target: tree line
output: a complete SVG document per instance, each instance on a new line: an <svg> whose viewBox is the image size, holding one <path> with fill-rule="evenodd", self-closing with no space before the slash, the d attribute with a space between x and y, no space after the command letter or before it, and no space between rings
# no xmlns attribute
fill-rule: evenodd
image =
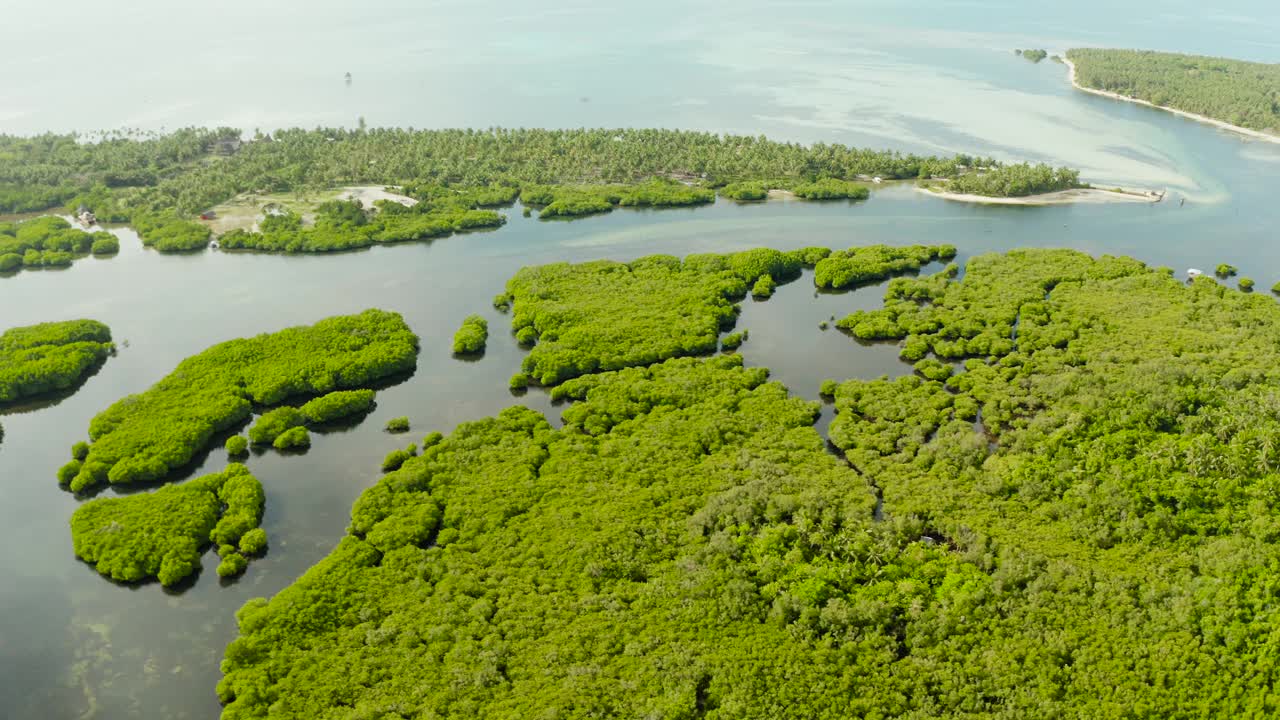
<svg viewBox="0 0 1280 720"><path fill-rule="evenodd" d="M91 139L70 135L0 136L0 212L34 211L87 204L103 220L134 221L151 214L170 221L185 220L241 193L308 192L355 184L401 185L434 184L449 187L560 185L638 185L654 179L676 179L713 189L729 183L764 180L803 184L828 179L951 177L975 167L996 167L996 161L968 156L925 156L820 143L809 145L771 141L764 138L686 131L627 129L541 130L492 128L481 130L343 129L284 130L239 141L240 131L228 128L181 130L171 134L111 134ZM159 238L183 237L176 250L194 246L194 228L170 228L158 233ZM705 201L701 191L689 190L684 203ZM635 204L671 204L668 197L655 200ZM170 243L155 241L162 250Z"/></svg>
<svg viewBox="0 0 1280 720"><path fill-rule="evenodd" d="M1204 56L1133 50L1071 49L1066 56L1076 66L1075 80L1082 86L1147 101L1155 105L1197 114L1249 129L1280 134L1280 64L1267 64Z"/></svg>

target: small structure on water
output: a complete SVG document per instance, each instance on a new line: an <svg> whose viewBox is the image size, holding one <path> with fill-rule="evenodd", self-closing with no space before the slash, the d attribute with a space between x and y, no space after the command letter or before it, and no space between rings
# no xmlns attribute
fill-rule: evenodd
<svg viewBox="0 0 1280 720"><path fill-rule="evenodd" d="M1188 280L1192 280L1204 274L1201 270L1194 268L1189 268L1186 272Z"/></svg>
<svg viewBox="0 0 1280 720"><path fill-rule="evenodd" d="M90 227L96 223L96 215L88 208L83 204L78 207L76 214L76 219L85 227Z"/></svg>
<svg viewBox="0 0 1280 720"><path fill-rule="evenodd" d="M881 177L877 176L876 176L872 178L872 182L876 184L881 184L883 181Z"/></svg>

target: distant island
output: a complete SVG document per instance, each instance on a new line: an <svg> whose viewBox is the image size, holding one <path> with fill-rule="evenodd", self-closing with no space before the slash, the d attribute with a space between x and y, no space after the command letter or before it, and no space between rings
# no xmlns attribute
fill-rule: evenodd
<svg viewBox="0 0 1280 720"><path fill-rule="evenodd" d="M1065 54L1073 85L1082 90L1109 97L1157 107L1254 138L1280 143L1280 64L1266 64L1219 58L1149 51L1094 49L1072 49Z"/></svg>
<svg viewBox="0 0 1280 720"><path fill-rule="evenodd" d="M1076 172L1065 168L1029 175L993 159L967 155L925 156L821 143L806 146L754 137L671 130L615 129L546 130L530 129L441 130L361 129L283 130L247 138L235 128L185 129L167 134L112 133L88 138L75 135L0 136L0 213L57 213L84 208L103 222L130 223L146 246L161 252L195 252L210 247L284 253L330 252L439 237L465 231L500 227L507 219L495 209L521 199L529 216L535 209L542 220L610 212L617 207L686 207L712 203L719 196L738 201L764 200L780 192L809 201L865 199L870 185L891 180L922 181L949 180L972 187L966 192L984 195L1029 196L1063 189L1058 179ZM15 237L10 266L69 261L72 255L30 253ZM1009 173L1020 175L1019 182L1003 182Z"/></svg>
<svg viewBox="0 0 1280 720"><path fill-rule="evenodd" d="M1016 49L1015 54L1019 55L1025 59L1029 60L1034 63L1038 63L1045 59L1048 55L1047 51L1043 49Z"/></svg>

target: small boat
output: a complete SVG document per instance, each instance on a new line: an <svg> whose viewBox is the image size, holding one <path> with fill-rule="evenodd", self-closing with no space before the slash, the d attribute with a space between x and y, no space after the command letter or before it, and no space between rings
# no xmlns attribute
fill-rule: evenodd
<svg viewBox="0 0 1280 720"><path fill-rule="evenodd" d="M1204 274L1201 270L1193 268L1189 268L1186 272L1187 276L1189 280L1194 279Z"/></svg>
<svg viewBox="0 0 1280 720"><path fill-rule="evenodd" d="M96 224L96 215L84 205L80 205L76 212L76 219L81 225L87 228L95 224Z"/></svg>

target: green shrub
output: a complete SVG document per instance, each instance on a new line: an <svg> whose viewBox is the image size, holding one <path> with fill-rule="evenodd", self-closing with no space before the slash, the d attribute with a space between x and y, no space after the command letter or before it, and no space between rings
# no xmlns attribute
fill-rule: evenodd
<svg viewBox="0 0 1280 720"><path fill-rule="evenodd" d="M1252 290L1255 284L1251 278L1245 277L1241 277L1238 281L1238 288L1247 292Z"/></svg>
<svg viewBox="0 0 1280 720"><path fill-rule="evenodd" d="M238 545L238 549L240 553L247 557L252 557L261 555L267 549L268 539L265 530L257 528L248 531L241 537Z"/></svg>
<svg viewBox="0 0 1280 720"><path fill-rule="evenodd" d="M1233 276L1237 274L1238 270L1235 266L1225 263L1221 263L1215 268L1215 273L1218 277L1225 278Z"/></svg>
<svg viewBox="0 0 1280 720"><path fill-rule="evenodd" d="M308 423L322 424L369 411L373 405L376 394L373 390L364 389L360 390L338 391L329 393L306 403L298 409Z"/></svg>
<svg viewBox="0 0 1280 720"><path fill-rule="evenodd" d="M94 233L94 240L90 250L93 255L110 255L118 253L120 248L118 239L110 233L104 232Z"/></svg>
<svg viewBox="0 0 1280 720"><path fill-rule="evenodd" d="M415 455L406 449L397 449L388 453L384 458L382 462L381 467L384 472L388 472L397 470L408 460Z"/></svg>
<svg viewBox="0 0 1280 720"><path fill-rule="evenodd" d="M719 190L721 196L740 202L751 202L764 200L768 198L769 189L764 182L738 182L726 185Z"/></svg>
<svg viewBox="0 0 1280 720"><path fill-rule="evenodd" d="M239 575L247 568L248 563L248 559L236 552L232 552L222 557L221 561L217 567L217 574L221 577L231 577Z"/></svg>
<svg viewBox="0 0 1280 720"><path fill-rule="evenodd" d="M474 314L467 316L453 338L453 353L458 354L474 354L484 350L488 334L487 321L482 317Z"/></svg>
<svg viewBox="0 0 1280 720"><path fill-rule="evenodd" d="M834 178L825 178L814 182L800 183L792 187L792 192L798 197L805 199L816 200L851 199L860 200L868 199L870 193L867 187L861 184Z"/></svg>
<svg viewBox="0 0 1280 720"><path fill-rule="evenodd" d="M298 426L284 431L275 438L272 444L275 449L280 450L298 449L310 447L311 443L310 435L306 427Z"/></svg>
<svg viewBox="0 0 1280 720"><path fill-rule="evenodd" d="M248 441L244 436L236 435L228 438L225 443L225 449L230 457L242 457L248 454Z"/></svg>
<svg viewBox="0 0 1280 720"><path fill-rule="evenodd" d="M776 283L770 275L762 275L754 284L751 291L753 296L758 299L766 299L772 296L776 287Z"/></svg>
<svg viewBox="0 0 1280 720"><path fill-rule="evenodd" d="M721 345L724 350L736 350L748 337L748 333L745 329L744 331L732 333L724 337L721 342Z"/></svg>
<svg viewBox="0 0 1280 720"><path fill-rule="evenodd" d="M408 416L402 416L388 420L385 426L385 431L392 433L400 433L407 432L410 428L410 422Z"/></svg>
<svg viewBox="0 0 1280 720"><path fill-rule="evenodd" d="M306 423L306 418L299 409L288 406L283 406L268 411L261 415L248 432L249 441L256 445L265 445L272 444L277 438L290 429L302 426Z"/></svg>

